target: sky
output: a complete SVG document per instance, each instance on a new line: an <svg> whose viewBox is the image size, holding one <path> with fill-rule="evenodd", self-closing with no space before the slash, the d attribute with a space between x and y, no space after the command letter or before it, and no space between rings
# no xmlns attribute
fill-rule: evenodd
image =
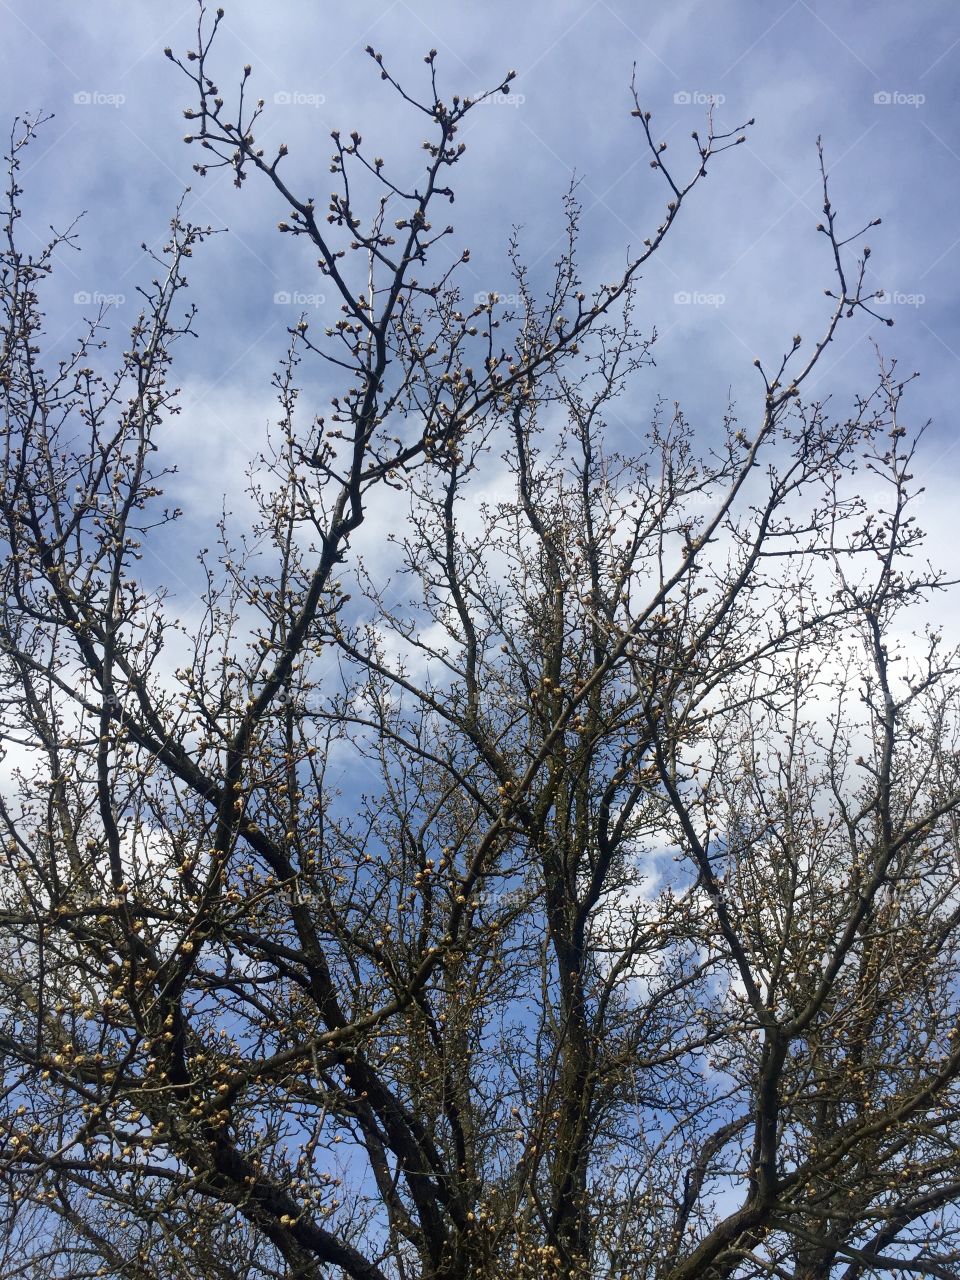
<svg viewBox="0 0 960 1280"><path fill-rule="evenodd" d="M907 405L910 422L934 421L918 467L934 549L952 554L952 492L960 472L952 394L960 360L960 313L954 304L960 253L960 111L960 8L951 0L909 6L885 0L672 0L671 4L607 0L491 0L471 5L441 0L380 0L347 6L306 0L229 0L213 66L225 97L233 97L245 62L253 65L253 90L266 100L263 145L287 141L297 189L324 197L332 128L356 129L404 173L422 166L420 123L383 84L363 48L372 43L411 92L428 90L423 55L433 46L444 93L476 94L516 69L509 97L473 112L462 135L469 152L456 171L455 245L472 249L463 292L512 291L504 248L514 226L536 279L546 282L562 240L562 196L574 178L584 210L581 253L586 288L613 278L662 217L667 195L631 115L630 76L679 173L694 159L690 132L704 127L711 100L718 129L755 119L745 144L719 158L639 283L638 317L657 332L656 369L645 371L618 412L619 444L644 431L657 396L680 401L703 441L717 430L731 395L749 428L762 402L753 357L772 363L796 332L813 339L829 317L830 247L814 228L822 215L815 140L822 135L835 205L847 233L880 216L870 233L872 282L890 297L877 308L896 321L892 328L861 314L846 324L824 359L814 387L841 406L872 383L875 341L907 371L921 372ZM0 0L0 81L4 131L17 113L53 112L21 173L26 192L22 232L32 245L82 212L77 253L62 252L56 286L47 297L51 352L68 342L80 318L106 297L117 346L137 309L136 286L152 275L140 245L160 243L185 186L187 217L228 231L205 244L190 272L199 339L178 352L185 414L168 425L167 446L187 459L172 487L186 511L184 535L203 536L261 444L273 401L269 380L302 309L320 321L337 313L311 258L275 228L287 211L272 190L252 179L238 192L226 171L201 179L191 170L200 153L182 143L191 87L162 52L169 45L182 54L195 43L195 0L155 3Z"/></svg>
<svg viewBox="0 0 960 1280"><path fill-rule="evenodd" d="M743 145L719 158L639 283L638 318L647 331L657 328L656 359L622 403L613 429L621 446L644 430L657 397L680 401L702 441L710 441L732 396L749 430L763 404L754 356L771 365L798 332L811 340L825 327L832 304L822 293L833 284L828 245L815 229L822 216L816 144L821 136L840 225L850 234L871 220L871 282L890 296L879 309L895 326L860 315L844 325L815 376L816 393L832 393L841 411L874 377L873 341L906 372L921 371L907 403L909 422L934 422L914 474L928 492L921 516L931 529L931 555L949 569L956 561L953 498L960 476L955 390L960 369L960 218L960 5L950 0L564 0L357 0L223 0L226 13L215 54L216 76L229 101L248 62L256 94L266 99L262 145L287 143L298 190L325 196L331 129L358 130L404 172L422 166L420 123L381 82L363 47L372 43L411 92L428 91L423 55L435 47L443 92L469 94L495 87L509 68L518 72L506 98L472 112L462 136L469 150L456 171L455 244L472 250L464 293L512 292L504 247L514 226L536 279L546 282L563 238L562 196L575 178L584 213L580 251L586 288L614 278L662 217L667 197L631 113L630 77L680 173L694 161L691 130L703 131L711 101L718 129L756 120ZM186 512L175 536L191 547L211 540L222 504L239 505L244 472L262 444L274 401L269 381L302 308L322 321L338 314L309 255L275 230L287 212L271 189L251 178L239 192L223 170L203 180L191 171L199 153L182 143L191 88L162 51L195 48L195 0L0 0L0 132L25 112L53 113L23 166L25 244L34 248L81 213L78 253L62 252L54 289L45 296L52 353L68 345L82 318L107 298L118 350L137 309L137 286L153 274L140 244L159 245L186 186L185 216L227 231L205 244L190 270L199 339L177 350L185 413L162 428L160 443L181 465L167 492ZM190 608L190 577L169 553L154 569ZM380 538L390 517L374 510L367 540Z"/></svg>

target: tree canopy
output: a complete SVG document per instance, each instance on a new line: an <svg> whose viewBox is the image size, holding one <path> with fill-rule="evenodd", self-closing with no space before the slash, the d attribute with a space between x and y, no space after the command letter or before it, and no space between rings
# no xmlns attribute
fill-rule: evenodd
<svg viewBox="0 0 960 1280"><path fill-rule="evenodd" d="M358 135L333 135L332 196L323 208L287 185L284 155L260 149L248 67L231 98L210 70L219 16L202 10L195 49L169 56L191 83L190 129L201 175L221 166L276 189L286 234L309 245L341 317L328 327L297 321L274 379L277 411L249 476L250 524L224 516L211 547L184 548L162 490L174 466L163 427L178 408L172 368L178 341L196 331L184 270L211 232L176 215L124 353L106 347L101 310L64 361L48 360L43 303L71 230L34 252L21 245L21 164L43 121L19 120L11 137L2 244L0 734L11 776L0 797L0 1202L5 1238L0 1275L141 1280L483 1280L954 1277L959 1260L960 886L957 651L925 622L924 604L951 584L924 557L912 469L922 434L904 419L910 376L878 350L876 381L842 409L807 388L838 328L875 314L863 234L833 208L822 154L824 267L832 276L818 337L783 336L782 356L757 364L757 399L705 434L664 401L632 439L611 423L655 374L640 276L706 175L745 133L706 131L669 163L650 111L635 97L636 137L666 198L662 219L613 284L581 279L576 193L566 200L567 239L546 292L534 284L516 237L508 243L514 301L464 296L446 222L464 117L483 99L440 99L432 50L423 97L368 48L389 94L424 123L423 172L412 187ZM198 560L203 619L180 622L175 580L143 552L160 538ZM397 516L375 567L356 551L362 523L384 509ZM316 407L302 391L305 361L325 367L332 403Z"/></svg>

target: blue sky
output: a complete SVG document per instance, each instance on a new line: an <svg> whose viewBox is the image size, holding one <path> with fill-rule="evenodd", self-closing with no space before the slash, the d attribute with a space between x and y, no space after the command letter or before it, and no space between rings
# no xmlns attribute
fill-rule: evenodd
<svg viewBox="0 0 960 1280"><path fill-rule="evenodd" d="M870 386L873 338L907 370L922 371L910 401L914 421L936 419L919 471L931 481L931 523L938 541L959 466L952 393L960 364L960 314L954 305L960 250L960 115L957 111L960 9L952 0L928 0L922 5L814 0L689 0L656 4L611 0L491 0L470 6L434 0L386 0L347 6L290 0L228 0L214 66L229 101L245 62L254 64L254 90L267 101L264 143L288 142L300 191L326 195L330 129L358 129L401 169L420 166L420 125L380 81L362 48L371 42L410 89L427 88L423 53L436 46L441 82L450 94L488 88L515 67L514 100L475 110L462 137L470 150L457 172L456 245L472 248L463 291L510 290L504 247L512 225L521 225L526 256L546 280L563 230L561 196L575 173L585 211L581 246L587 287L618 274L629 245L637 246L657 223L667 197L646 156L628 92L631 72L679 171L692 160L690 130L703 127L710 97L720 128L756 118L746 144L719 159L640 285L639 317L659 333L656 362L620 409L623 437L644 429L656 395L681 401L704 440L717 427L730 390L749 426L759 390L753 356L772 361L796 331L812 338L826 320L831 274L826 242L814 232L820 209L815 139L823 135L835 202L848 232L879 215L884 223L870 233L876 287L888 290L893 329L860 315L848 324L823 363L817 392L834 391L840 407L854 389ZM180 352L187 413L175 439L192 441L194 466L181 482L190 520L207 525L260 442L271 404L269 378L301 307L275 299L289 293L324 317L323 284L310 257L274 229L286 212L273 192L251 179L239 193L225 171L203 180L190 171L200 153L182 144L190 86L161 52L166 44L181 52L194 44L195 5L9 0L0 4L3 122L24 111L55 112L25 167L27 236L43 237L50 222L61 227L82 209L81 254L63 253L57 288L48 296L51 340L62 342L95 294L116 297L116 342L136 310L136 282L150 278L140 241L159 242L184 185L194 184L185 206L192 219L230 230L207 244L191 273L201 338Z"/></svg>
<svg viewBox="0 0 960 1280"><path fill-rule="evenodd" d="M953 495L960 473L954 393L960 368L960 309L956 306L960 245L960 4L946 0L907 5L889 0L607 0L384 0L346 5L320 0L224 0L226 16L216 52L216 75L229 102L247 61L267 108L261 137L265 146L287 141L298 191L326 195L330 129L357 129L402 171L421 165L419 120L399 107L362 50L372 43L410 91L427 90L423 53L435 46L444 91L470 94L493 86L513 67L512 99L476 110L464 131L467 159L457 170L456 247L471 248L470 269L461 275L463 292L512 291L504 247L514 224L539 279L546 281L563 236L562 196L576 174L584 215L581 249L586 288L619 275L627 254L657 227L667 198L631 112L631 74L680 173L694 160L690 131L703 128L711 98L720 129L756 119L745 144L718 159L639 285L638 319L658 332L655 369L645 371L620 407L617 444L644 430L657 396L680 401L706 443L733 395L749 430L762 397L753 356L773 364L797 331L812 340L827 323L832 278L828 247L814 229L821 216L816 140L822 134L835 202L848 233L879 215L883 224L870 232L875 286L889 292L893 329L860 315L845 325L817 374L817 394L834 391L839 412L873 377L872 340L921 376L908 401L912 421L935 420L915 473L931 492L924 510L935 558L949 566L955 554ZM275 229L287 212L271 189L252 178L239 193L223 170L203 181L191 172L199 153L182 143L190 87L162 53L194 46L195 2L0 0L0 91L4 131L18 112L54 112L21 172L27 194L22 231L28 247L86 210L79 228L82 253L62 253L56 285L46 298L53 351L66 342L99 296L117 300L111 328L119 349L137 308L136 285L152 276L140 243L159 244L185 185L187 216L230 231L207 242L190 272L201 340L177 351L186 412L161 430L160 441L182 468L167 488L186 513L174 536L191 549L210 540L225 490L236 508L244 470L261 445L274 400L269 381L302 306L321 320L338 314L310 255ZM167 552L153 568L190 602L189 571ZM367 540L381 538L392 514L373 510Z"/></svg>

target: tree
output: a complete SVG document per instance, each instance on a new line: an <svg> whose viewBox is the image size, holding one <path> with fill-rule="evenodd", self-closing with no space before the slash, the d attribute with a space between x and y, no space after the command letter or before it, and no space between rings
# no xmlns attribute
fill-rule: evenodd
<svg viewBox="0 0 960 1280"><path fill-rule="evenodd" d="M2 739L16 766L0 807L5 846L2 905L0 1182L7 1240L1 1275L449 1280L498 1276L643 1278L953 1276L960 1253L958 1119L960 886L957 656L933 630L911 635L911 611L948 582L920 560L911 470L920 433L901 425L907 378L881 357L876 385L840 416L804 388L839 326L870 307L860 237L841 231L824 176L824 236L835 281L822 335L763 368L756 420L742 427L732 407L717 438L701 448L679 408L660 405L634 454L613 449L606 420L651 360L635 282L709 165L743 133L695 135L688 177L666 162L649 113L636 103L638 137L670 199L663 220L616 284L587 289L576 264L579 207L567 199L568 240L547 296L537 296L515 240L510 249L519 306L464 302L432 221L464 149L456 137L471 100L441 101L429 53L430 93L417 99L369 48L383 79L429 126L424 177L406 190L357 135L333 138L336 190L325 213L286 185L282 158L258 150L246 67L236 110L226 106L209 68L219 16L201 12L197 48L175 61L192 81L200 173L223 164L271 183L291 211L281 230L310 244L343 317L322 335L298 322L276 376L277 420L249 482L259 515L246 530L222 521L218 552L200 551L206 617L188 631L139 555L179 514L163 505L163 421L178 408L169 375L176 339L194 332L194 309L180 315L185 263L210 232L176 218L127 350L108 374L96 316L68 361L45 363L42 296L69 230L34 257L18 246L20 156L41 122L19 122L11 141L3 258ZM403 501L389 577L371 575L354 548L368 511ZM326 419L300 407L300 364L325 360L342 383Z"/></svg>

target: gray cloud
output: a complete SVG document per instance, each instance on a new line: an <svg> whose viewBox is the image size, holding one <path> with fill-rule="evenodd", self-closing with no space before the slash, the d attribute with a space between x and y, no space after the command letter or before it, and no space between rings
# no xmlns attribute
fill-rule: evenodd
<svg viewBox="0 0 960 1280"><path fill-rule="evenodd" d="M954 214L960 183L960 134L955 106L960 14L949 0L908 7L884 0L869 7L802 0L690 0L666 7L610 0L452 6L439 0L400 0L350 7L236 0L229 4L215 62L225 95L232 92L244 62L253 63L255 90L266 99L265 145L287 141L299 189L325 196L330 128L358 128L405 175L419 165L420 120L398 106L361 50L369 41L411 86L425 80L422 53L436 46L444 91L470 93L496 84L508 67L519 71L509 96L472 114L455 207L456 245L473 251L463 291L511 290L503 249L511 224L520 224L527 257L547 276L563 232L560 198L575 172L586 213L582 246L587 283L611 277L658 221L668 196L643 151L627 90L634 62L641 95L679 168L710 104L723 127L756 117L748 142L718 162L641 284L640 315L661 333L656 362L621 411L620 431L642 431L656 392L682 400L704 433L719 420L730 387L748 418L757 383L752 356L772 360L796 330L812 338L824 319L831 264L814 229L820 212L814 139L823 134L836 203L850 231L879 214L884 224L871 233L876 287L887 289L894 329L856 317L839 336L819 384L849 395L872 361L871 337L924 375L911 400L917 418L937 418L925 452L940 481L960 470L948 397L960 359L960 324L953 305L960 239ZM231 229L205 246L192 273L203 341L183 348L183 375L203 384L213 412L230 414L232 435L253 454L262 435L269 374L284 346L291 308L274 299L324 293L312 258L273 230L285 210L253 180L239 194L223 171L203 181L190 171L198 153L182 145L189 86L161 53L167 43L181 52L194 41L195 6L74 5L10 0L2 6L5 31L4 116L39 107L54 113L27 171L29 227L38 238L84 209L80 255L64 254L49 327L54 338L67 333L89 298L109 297L117 342L136 305L136 283L149 273L139 243L158 240L185 184L190 217ZM258 410L243 420L244 387ZM322 318L325 303L305 307Z"/></svg>

